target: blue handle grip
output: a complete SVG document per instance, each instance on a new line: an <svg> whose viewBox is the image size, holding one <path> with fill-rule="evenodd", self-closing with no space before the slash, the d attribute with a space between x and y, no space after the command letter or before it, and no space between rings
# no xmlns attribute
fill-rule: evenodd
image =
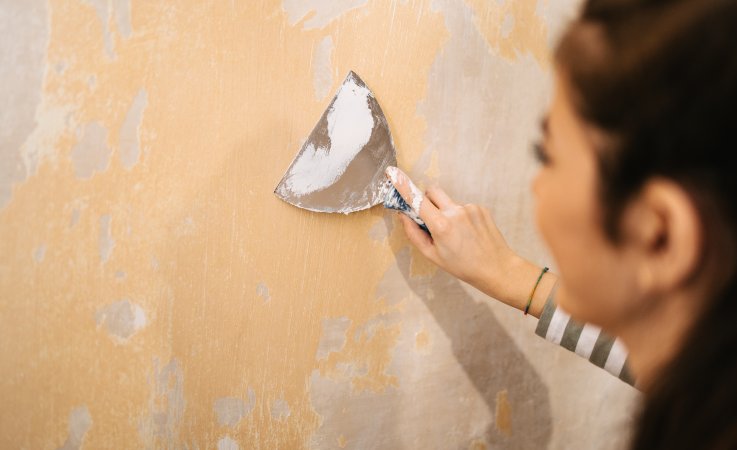
<svg viewBox="0 0 737 450"><path fill-rule="evenodd" d="M401 196L394 186L389 183L389 188L384 199L383 206L388 209L396 210L408 216L423 230L430 235L432 235L425 223L411 207Z"/></svg>

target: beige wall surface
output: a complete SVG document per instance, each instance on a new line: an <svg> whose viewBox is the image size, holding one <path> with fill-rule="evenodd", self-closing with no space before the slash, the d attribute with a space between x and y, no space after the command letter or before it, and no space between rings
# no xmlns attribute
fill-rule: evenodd
<svg viewBox="0 0 737 450"><path fill-rule="evenodd" d="M578 3L559 0L174 0L1 0L0 5L0 317L0 448L366 449L567 449L622 448L635 409L637 392L597 368L533 335L535 323L437 270L411 249L395 217L379 207L347 216L314 214L283 203L271 193L348 70L355 70L373 90L388 119L398 151L399 164L423 184L439 183L460 200L488 205L512 247L541 264L552 263L536 233L529 184L537 169L527 149L550 95L552 72L549 50Z"/></svg>

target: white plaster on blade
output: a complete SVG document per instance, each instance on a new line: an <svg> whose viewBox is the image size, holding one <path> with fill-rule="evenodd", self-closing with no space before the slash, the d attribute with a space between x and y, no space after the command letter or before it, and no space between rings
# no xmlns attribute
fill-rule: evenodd
<svg viewBox="0 0 737 450"><path fill-rule="evenodd" d="M271 417L277 420L285 420L291 415L291 410L288 403L283 399L276 399L271 403L270 410Z"/></svg>
<svg viewBox="0 0 737 450"><path fill-rule="evenodd" d="M348 165L363 148L370 138L375 123L368 102L371 93L367 87L359 86L351 76L340 88L327 116L327 124L330 146L315 148L314 143L308 143L307 146L294 162L284 183L288 190L298 195L304 195L324 189L333 184L345 171Z"/></svg>
<svg viewBox="0 0 737 450"><path fill-rule="evenodd" d="M95 315L95 320L98 327L104 327L110 336L118 343L125 343L132 336L145 326L147 322L145 312L139 305L132 303L129 300L125 299L105 306L99 309Z"/></svg>
<svg viewBox="0 0 737 450"><path fill-rule="evenodd" d="M229 437L230 436L225 436L218 440L217 446L217 450L239 450L240 448L238 442Z"/></svg>
<svg viewBox="0 0 737 450"><path fill-rule="evenodd" d="M219 425L224 426L234 427L245 417L252 412L255 405L255 391L249 387L247 394L247 400L235 397L224 397L216 399L213 408Z"/></svg>
<svg viewBox="0 0 737 450"><path fill-rule="evenodd" d="M101 216L99 220L99 234L98 243L100 260L103 263L107 262L111 255L116 242L112 239L111 224L112 219L110 215L106 214Z"/></svg>
<svg viewBox="0 0 737 450"><path fill-rule="evenodd" d="M70 413L68 427L68 436L66 440L59 450L77 450L82 448L85 437L92 425L92 419L89 410L86 406L80 406L73 409Z"/></svg>
<svg viewBox="0 0 737 450"><path fill-rule="evenodd" d="M322 28L331 22L349 11L366 5L369 0L343 0L339 1L331 0L283 0L282 7L287 14L290 25L294 25L306 17L313 12L315 13L303 23L303 29L307 30L310 29Z"/></svg>
<svg viewBox="0 0 737 450"><path fill-rule="evenodd" d="M97 172L103 172L108 168L111 151L107 144L108 133L105 127L97 122L91 122L85 126L82 137L74 147L71 153L71 157L77 179L89 179Z"/></svg>
<svg viewBox="0 0 737 450"><path fill-rule="evenodd" d="M331 352L339 352L345 344L346 340L346 333L351 323L350 319L346 317L341 317L337 318L331 318L323 319L322 324L322 333L316 355L317 360L326 358Z"/></svg>
<svg viewBox="0 0 737 450"><path fill-rule="evenodd" d="M146 89L141 88L138 92L133 101L127 113L120 131L119 144L119 155L122 166L130 171L139 161L141 150L141 127L144 111L148 104L148 95Z"/></svg>
<svg viewBox="0 0 737 450"><path fill-rule="evenodd" d="M313 85L315 96L318 100L323 100L329 93L334 81L333 76L332 60L333 42L332 38L329 34L322 39L314 50L312 62L313 80Z"/></svg>
<svg viewBox="0 0 737 450"><path fill-rule="evenodd" d="M419 214L420 210L424 197L421 190L410 180L409 182L410 188L412 195L411 206L414 211Z"/></svg>

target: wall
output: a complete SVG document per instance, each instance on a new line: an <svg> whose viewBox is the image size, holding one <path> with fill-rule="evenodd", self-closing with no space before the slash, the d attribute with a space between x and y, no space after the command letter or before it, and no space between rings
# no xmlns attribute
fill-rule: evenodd
<svg viewBox="0 0 737 450"><path fill-rule="evenodd" d="M491 300L433 267L409 247L395 217L379 208L347 216L313 214L282 203L271 192L347 72L354 69L374 91L393 129L400 165L424 184L438 182L460 200L488 204L511 245L536 262L551 263L535 231L529 183L536 169L527 149L550 94L549 49L576 4L549 0L374 0L192 1L92 0L4 1L0 4L1 55L0 174L0 448L389 448L556 449L619 448L625 440L637 393L613 377L532 334L536 321Z"/></svg>

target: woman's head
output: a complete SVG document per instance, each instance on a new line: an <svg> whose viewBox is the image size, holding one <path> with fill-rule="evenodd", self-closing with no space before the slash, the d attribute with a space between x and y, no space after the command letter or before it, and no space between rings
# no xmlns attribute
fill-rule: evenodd
<svg viewBox="0 0 737 450"><path fill-rule="evenodd" d="M737 246L737 96L737 4L734 0L590 0L564 35L556 53L556 93L547 122L546 145L550 160L536 180L535 189L538 200L538 223L558 263L563 283L562 304L576 319L594 322L616 333L659 308L678 308L691 322L688 336L670 367L676 374L666 377L654 388L643 424L657 416L667 428L678 422L673 414L665 418L665 405L677 393L684 394L685 384L711 368L737 367L735 354L716 356L718 346L737 349L737 299L734 295ZM640 430L640 444L646 433Z"/></svg>

